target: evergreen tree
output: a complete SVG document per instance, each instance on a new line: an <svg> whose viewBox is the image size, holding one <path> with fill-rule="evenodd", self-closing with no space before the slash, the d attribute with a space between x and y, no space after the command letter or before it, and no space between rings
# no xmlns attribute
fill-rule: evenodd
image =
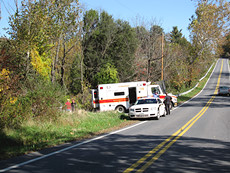
<svg viewBox="0 0 230 173"><path fill-rule="evenodd" d="M175 43L180 44L181 43L183 34L182 33L182 29L180 30L179 31L177 26L174 26L172 31L170 33L171 41L170 39L171 43Z"/></svg>
<svg viewBox="0 0 230 173"><path fill-rule="evenodd" d="M97 85L97 82L93 76L99 72L103 66L109 63L115 67L118 71L118 75L121 81L125 81L130 80L130 76L132 76L132 67L134 58L134 54L136 49L136 36L134 31L130 25L126 22L120 21L122 20L114 21L111 15L103 11L99 15L95 10L91 10L85 13L84 20L84 31L85 33L83 41L83 45L84 63L86 67L85 74L86 79L94 86Z"/></svg>

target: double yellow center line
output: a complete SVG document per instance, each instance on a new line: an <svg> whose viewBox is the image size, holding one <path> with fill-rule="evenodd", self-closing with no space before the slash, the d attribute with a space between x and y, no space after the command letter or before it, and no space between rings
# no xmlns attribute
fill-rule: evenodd
<svg viewBox="0 0 230 173"><path fill-rule="evenodd" d="M217 84L214 92L214 96L212 96L210 100L209 100L201 111L195 116L191 119L177 131L168 138L153 149L150 151L143 157L133 164L122 173L128 173L133 171L138 172L143 172L159 158L162 154L166 152L167 149L171 146L185 133L191 128L194 124L206 111L209 107L210 105L213 101L217 93L220 82L221 75L223 67L223 59L222 62ZM141 167L139 168L137 170L137 167ZM148 158L148 162L147 160Z"/></svg>

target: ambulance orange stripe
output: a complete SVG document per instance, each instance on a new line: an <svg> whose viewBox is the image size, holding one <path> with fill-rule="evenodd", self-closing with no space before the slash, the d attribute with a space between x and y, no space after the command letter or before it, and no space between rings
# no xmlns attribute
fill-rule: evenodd
<svg viewBox="0 0 230 173"><path fill-rule="evenodd" d="M160 95L159 97L160 99L164 99L166 95ZM177 98L176 96L172 96L170 97Z"/></svg>
<svg viewBox="0 0 230 173"><path fill-rule="evenodd" d="M121 98L117 99L111 99L103 100L99 100L99 103L107 103L120 102L125 102L129 100L128 98Z"/></svg>

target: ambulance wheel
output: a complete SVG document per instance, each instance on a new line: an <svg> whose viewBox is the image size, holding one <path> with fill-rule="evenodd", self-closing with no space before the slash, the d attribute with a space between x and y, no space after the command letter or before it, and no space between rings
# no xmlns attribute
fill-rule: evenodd
<svg viewBox="0 0 230 173"><path fill-rule="evenodd" d="M125 108L123 106L119 105L120 106L117 106L115 110L120 113L125 113Z"/></svg>

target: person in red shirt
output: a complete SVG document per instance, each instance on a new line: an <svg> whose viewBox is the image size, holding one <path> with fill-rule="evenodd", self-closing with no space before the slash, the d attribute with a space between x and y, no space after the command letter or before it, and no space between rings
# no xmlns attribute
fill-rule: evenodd
<svg viewBox="0 0 230 173"><path fill-rule="evenodd" d="M66 104L65 102L66 110L67 112L71 112L71 104L69 99L68 98Z"/></svg>

